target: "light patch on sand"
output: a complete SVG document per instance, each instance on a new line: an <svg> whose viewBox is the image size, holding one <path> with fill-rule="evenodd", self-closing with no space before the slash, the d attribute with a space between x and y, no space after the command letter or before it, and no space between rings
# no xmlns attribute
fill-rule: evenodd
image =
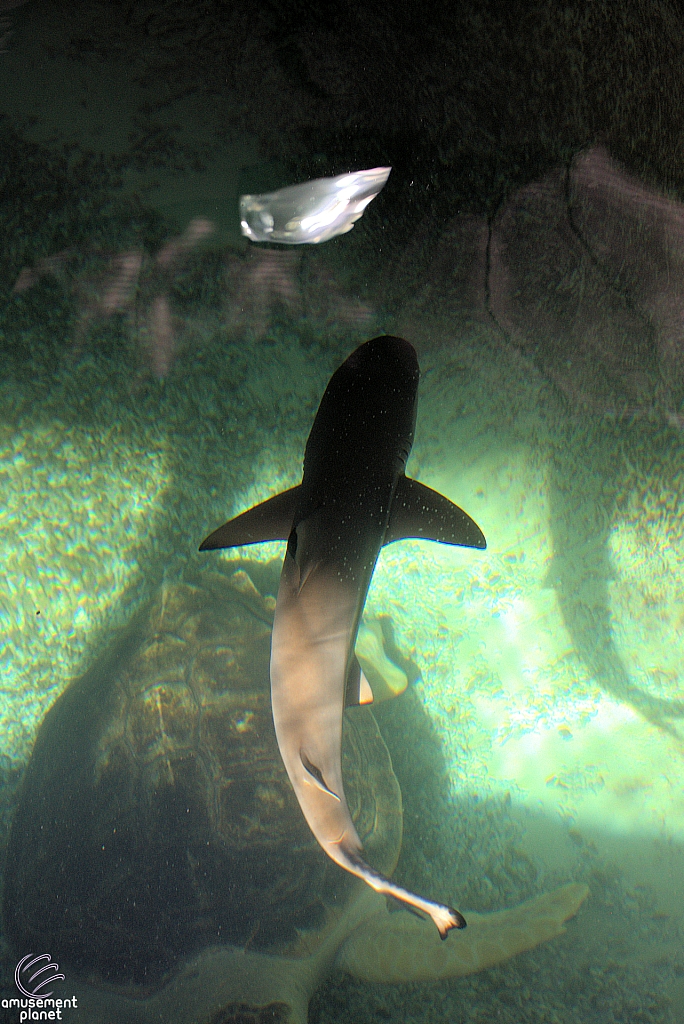
<svg viewBox="0 0 684 1024"><path fill-rule="evenodd" d="M684 837L684 797L681 790L682 769L681 754L669 738L647 723L632 709L603 696L591 718L573 717L572 700L566 702L568 713L565 725L540 725L526 735L500 748L493 759L492 766L495 777L514 779L529 804L557 810L585 826L596 826L608 832L633 836L654 835Z"/></svg>
<svg viewBox="0 0 684 1024"><path fill-rule="evenodd" d="M169 469L159 439L151 439L149 448L135 447L114 430L67 428L57 421L14 433L4 427L0 447L0 559L4 568L0 580L0 730L3 754L22 760L31 748L37 722L81 666L82 657L94 634L106 623L112 624L112 609L139 577L138 551L145 538L154 532L154 513L169 482Z"/></svg>
<svg viewBox="0 0 684 1024"><path fill-rule="evenodd" d="M675 740L603 691L581 659L566 628L555 591L546 585L552 551L546 471L535 453L516 446L507 452L503 447L462 473L445 471L425 481L465 508L484 530L489 545L485 553L408 540L383 550L368 598L367 613L391 613L397 625L400 642L412 652L423 671L423 682L416 684L427 712L439 729L456 792L479 794L509 792L516 802L586 826L597 826L616 835L654 835L684 838L683 756ZM683 652L673 653L666 619L650 640L638 607L627 603L637 578L655 588L662 579L662 599L670 615L683 595L677 545L661 546L657 556L637 549L633 528L621 525L612 538L617 571L611 589L615 638L631 672L643 671L644 658L661 666L664 693L674 696L670 685Z"/></svg>
<svg viewBox="0 0 684 1024"><path fill-rule="evenodd" d="M684 699L684 510L676 509L669 515L652 516L645 509L629 508L627 515L617 520L610 534L610 551L615 574L608 587L613 626L613 640L622 660L631 676L638 685L661 699Z"/></svg>

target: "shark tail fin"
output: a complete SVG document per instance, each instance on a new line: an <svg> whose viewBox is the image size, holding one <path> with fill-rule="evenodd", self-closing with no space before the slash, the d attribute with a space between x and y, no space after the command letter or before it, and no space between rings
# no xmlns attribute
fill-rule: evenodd
<svg viewBox="0 0 684 1024"><path fill-rule="evenodd" d="M299 493L300 485L278 494L225 523L206 538L200 546L199 551L227 548L275 540L287 540L291 533L295 508Z"/></svg>
<svg viewBox="0 0 684 1024"><path fill-rule="evenodd" d="M361 856L347 845L340 843L336 856L332 857L344 868L364 880L372 889L402 904L413 913L430 917L437 928L441 939L446 939L449 931L455 928L462 929L467 926L466 921L462 914L453 908L422 897L403 888L378 872L365 862Z"/></svg>
<svg viewBox="0 0 684 1024"><path fill-rule="evenodd" d="M392 504L389 522L384 541L385 544L402 539L411 538L430 540L448 544L486 549L486 540L480 528L469 515L444 496L417 481L403 475L399 477Z"/></svg>

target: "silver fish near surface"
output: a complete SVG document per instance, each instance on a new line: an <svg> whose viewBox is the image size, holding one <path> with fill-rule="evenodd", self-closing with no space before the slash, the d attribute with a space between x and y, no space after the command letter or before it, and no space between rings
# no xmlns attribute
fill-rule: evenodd
<svg viewBox="0 0 684 1024"><path fill-rule="evenodd" d="M391 166L352 172L334 177L315 179L269 193L241 196L239 202L241 229L243 235L255 242L275 242L283 244L318 244L350 231L365 209L383 188L390 174Z"/></svg>
<svg viewBox="0 0 684 1024"><path fill-rule="evenodd" d="M402 338L383 336L360 345L334 373L323 396L306 445L302 484L267 500L224 524L202 543L200 551L281 539L287 540L273 626L270 667L272 710L279 751L303 813L317 841L332 860L382 893L431 916L443 939L451 929L467 925L460 912L405 890L367 865L345 796L341 771L342 722L345 706L372 701L372 693L354 654L360 618L381 546L408 537L484 549L487 543L478 525L450 500L404 474L415 431L419 369L415 348Z"/></svg>

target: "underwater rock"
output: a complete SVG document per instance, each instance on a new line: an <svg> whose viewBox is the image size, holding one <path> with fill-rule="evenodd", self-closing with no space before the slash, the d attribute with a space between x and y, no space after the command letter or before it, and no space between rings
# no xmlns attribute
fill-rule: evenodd
<svg viewBox="0 0 684 1024"><path fill-rule="evenodd" d="M676 404L684 388L678 320L680 281L684 275L678 240L684 233L684 208L622 171L603 149L595 148L579 156L568 169L559 169L515 194L493 221L489 250L489 310L509 340L533 357L538 366L574 400L602 411L645 411L662 398ZM667 395L662 392L661 379L666 382Z"/></svg>
<svg viewBox="0 0 684 1024"><path fill-rule="evenodd" d="M684 397L684 205L629 174L600 146L581 153L567 168L559 167L508 197L491 222L470 215L453 218L441 235L423 282L411 295L398 316L395 329L428 346L435 346L435 321L442 324L445 340L471 325L496 327L505 340L531 358L545 377L555 383L575 403L604 414L646 415L656 411L673 425L682 426L680 407Z"/></svg>

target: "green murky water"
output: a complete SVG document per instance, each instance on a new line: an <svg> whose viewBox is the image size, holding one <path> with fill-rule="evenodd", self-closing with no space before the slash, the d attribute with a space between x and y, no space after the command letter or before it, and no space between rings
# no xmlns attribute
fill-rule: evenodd
<svg viewBox="0 0 684 1024"><path fill-rule="evenodd" d="M684 913L684 586L682 582L682 401L684 397L684 186L679 155L684 21L676 3L606 5L443 5L428 23L413 10L347 3L338 15L303 4L144 3L0 4L0 585L0 841L6 849L41 720L72 682L96 666L113 637L178 582L284 557L283 543L207 557L196 548L216 525L300 480L304 445L327 380L355 346L379 333L397 333L416 345L421 369L416 436L407 472L466 509L488 537L484 552L406 540L382 549L366 602L365 623L392 622L396 658L366 633L376 667L388 677L410 664L408 689L375 711L403 796L403 843L395 876L404 885L486 916L573 882L590 891L563 935L505 945L489 968L435 981L393 976L379 952L376 981L357 977L336 948L310 990L310 1022L504 1022L508 1024L672 1024L684 1020L682 933ZM251 243L240 234L239 196L380 165L393 167L388 183L350 232L316 246ZM283 1007L246 1017L251 990L237 988L242 1017L206 993L232 963L207 967L198 990L163 1003L122 976L111 990L63 959L58 927L48 950L66 976L58 991L80 997L62 1018L86 1022L287 1020ZM16 1000L15 964L34 949L16 948L2 935L3 998ZM222 942L205 907L193 951ZM389 915L393 943L420 960L421 938L406 938ZM82 908L64 921L86 933L95 923ZM21 1007L3 1003L4 1021L18 1021Z"/></svg>

